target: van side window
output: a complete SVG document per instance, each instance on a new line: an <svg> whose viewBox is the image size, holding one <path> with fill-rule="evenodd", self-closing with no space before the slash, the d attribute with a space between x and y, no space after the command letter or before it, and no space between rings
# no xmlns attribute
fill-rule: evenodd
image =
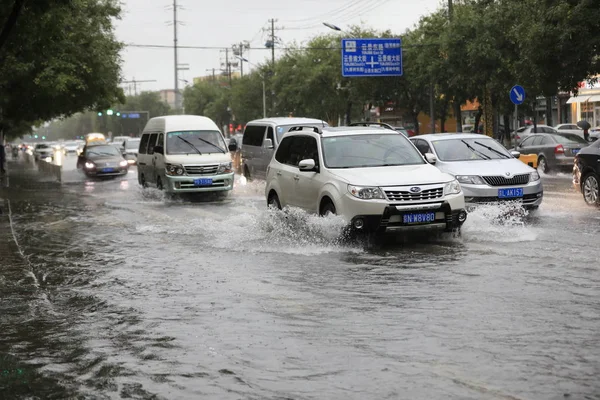
<svg viewBox="0 0 600 400"><path fill-rule="evenodd" d="M149 137L151 135L147 134L143 134L141 139L138 151L139 154L145 154L147 153L147 149Z"/></svg>
<svg viewBox="0 0 600 400"><path fill-rule="evenodd" d="M156 146L160 146L164 147L164 134L162 133L160 133L157 141Z"/></svg>
<svg viewBox="0 0 600 400"><path fill-rule="evenodd" d="M266 126L256 125L248 125L245 130L243 136L242 144L250 146L262 146L263 139L265 135Z"/></svg>
<svg viewBox="0 0 600 400"><path fill-rule="evenodd" d="M269 126L267 129L267 133L266 137L267 139L271 139L272 144L275 146L274 133L273 127Z"/></svg>
<svg viewBox="0 0 600 400"><path fill-rule="evenodd" d="M290 159L290 151L292 143L294 137L288 137L284 138L278 147L276 152L275 159L279 162L283 164L289 164L290 162L289 157Z"/></svg>
<svg viewBox="0 0 600 400"><path fill-rule="evenodd" d="M154 133L150 135L150 138L148 142L147 153L151 155L154 154L154 147L156 144L156 142L158 135L157 133Z"/></svg>

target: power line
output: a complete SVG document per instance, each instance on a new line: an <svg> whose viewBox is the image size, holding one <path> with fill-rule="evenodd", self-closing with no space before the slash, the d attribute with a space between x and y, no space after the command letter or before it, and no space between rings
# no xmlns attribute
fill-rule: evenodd
<svg viewBox="0 0 600 400"><path fill-rule="evenodd" d="M313 47L300 46L296 47L278 47L279 50L340 50L343 48L339 46L327 47ZM179 45L178 49L212 50L222 50L229 49L231 46L183 46ZM125 44L126 47L144 48L165 49L172 49L173 45L144 44L135 44L131 43L129 44ZM412 48L436 46L440 46L442 43L429 43L427 44L403 44L401 48ZM271 48L259 47L250 47L246 50L271 50Z"/></svg>

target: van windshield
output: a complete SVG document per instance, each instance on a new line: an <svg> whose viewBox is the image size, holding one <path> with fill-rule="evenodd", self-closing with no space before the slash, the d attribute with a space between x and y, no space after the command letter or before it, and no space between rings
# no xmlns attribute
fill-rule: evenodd
<svg viewBox="0 0 600 400"><path fill-rule="evenodd" d="M178 132L171 132L167 133L166 144L166 154L188 154L221 153L226 153L227 151L223 137L219 131L180 131Z"/></svg>

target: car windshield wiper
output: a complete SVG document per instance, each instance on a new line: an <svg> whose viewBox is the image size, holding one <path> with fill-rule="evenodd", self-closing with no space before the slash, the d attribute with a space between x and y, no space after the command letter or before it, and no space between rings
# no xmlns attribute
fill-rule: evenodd
<svg viewBox="0 0 600 400"><path fill-rule="evenodd" d="M507 155L491 147L477 141L474 142L474 143L479 145L503 157L504 158L510 158Z"/></svg>
<svg viewBox="0 0 600 400"><path fill-rule="evenodd" d="M202 154L192 143L180 136L177 136L177 137L186 143L191 147L200 155L202 155Z"/></svg>
<svg viewBox="0 0 600 400"><path fill-rule="evenodd" d="M214 144L206 140L199 137L196 137L197 139L202 141L203 142L208 144L220 150L221 152L226 153L225 150Z"/></svg>
<svg viewBox="0 0 600 400"><path fill-rule="evenodd" d="M491 158L483 153L472 147L469 143L464 140L461 140L470 150L484 159L488 160L491 159Z"/></svg>

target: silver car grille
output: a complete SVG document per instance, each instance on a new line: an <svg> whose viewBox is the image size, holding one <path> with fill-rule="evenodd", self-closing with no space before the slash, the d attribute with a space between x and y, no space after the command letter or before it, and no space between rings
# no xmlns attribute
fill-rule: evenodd
<svg viewBox="0 0 600 400"><path fill-rule="evenodd" d="M516 175L510 178L502 176L482 176L486 183L491 186L502 186L523 185L529 183L530 175L528 174L519 174L521 175Z"/></svg>
<svg viewBox="0 0 600 400"><path fill-rule="evenodd" d="M219 166L218 164L213 164L211 165L188 165L184 166L185 171L187 175L202 176L210 175L214 175L217 173Z"/></svg>
<svg viewBox="0 0 600 400"><path fill-rule="evenodd" d="M118 163L116 162L106 162L104 163L99 163L98 162L97 167L118 167Z"/></svg>
<svg viewBox="0 0 600 400"><path fill-rule="evenodd" d="M417 193L414 193L408 190L405 191L401 190L385 190L385 194L389 200L394 201L416 201L437 199L443 197L443 187L436 188L423 190Z"/></svg>

